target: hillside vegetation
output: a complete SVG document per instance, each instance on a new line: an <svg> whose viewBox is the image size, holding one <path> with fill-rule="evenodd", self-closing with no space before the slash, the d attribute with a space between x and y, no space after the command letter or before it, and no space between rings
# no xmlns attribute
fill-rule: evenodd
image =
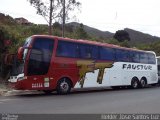
<svg viewBox="0 0 160 120"><path fill-rule="evenodd" d="M155 36L154 36L144 33L134 30L127 28L123 29L128 32L131 39L130 43L135 45L139 44L148 43L146 44L156 42L159 40L160 40L160 38Z"/></svg>
<svg viewBox="0 0 160 120"><path fill-rule="evenodd" d="M113 39L114 33L109 32L105 31L101 31L97 29L81 24L74 22L72 23L70 23L66 24L65 31L65 36L70 38L79 39L87 39L102 42L112 43L115 44L128 47L135 47L141 49L147 50L151 50L155 51L159 56L160 54L160 38L155 36L150 36L152 35L147 34L134 30L128 28L124 29L124 30L128 32L130 37L130 41L119 42L115 39ZM25 25L17 23L11 16L0 13L0 29L1 35L0 42L3 39L7 40L8 39L12 41L12 45L7 48L8 49L10 53L16 53L17 50L19 46L21 46L25 39L26 38L32 35L37 34L48 34L48 26L46 25L41 25L33 24ZM58 23L54 23L53 28L53 32L52 34L56 36L62 36L62 28L60 24Z"/></svg>

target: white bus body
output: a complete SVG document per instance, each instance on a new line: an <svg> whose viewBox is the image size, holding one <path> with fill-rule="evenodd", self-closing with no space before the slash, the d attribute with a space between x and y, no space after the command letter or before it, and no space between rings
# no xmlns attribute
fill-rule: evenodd
<svg viewBox="0 0 160 120"><path fill-rule="evenodd" d="M154 85L158 83L158 77L157 73L158 73L157 69L157 65L156 56L155 58L156 64L146 64L140 63L122 62L114 62L112 67L110 68L105 68L104 75L103 74L102 84L97 84L97 79L99 72L99 68L98 70L94 70L94 72L92 72L86 73L86 74L83 87L100 87L113 86L111 87L118 86L132 86L132 82L134 78L135 79L138 81L139 87L141 84L141 80L145 80L147 82L144 84L152 84ZM77 84L76 83L75 88L80 88L81 86L78 81Z"/></svg>

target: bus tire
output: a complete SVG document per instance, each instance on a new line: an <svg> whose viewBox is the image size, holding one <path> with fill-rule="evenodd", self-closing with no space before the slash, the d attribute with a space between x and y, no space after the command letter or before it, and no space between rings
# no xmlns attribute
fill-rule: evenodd
<svg viewBox="0 0 160 120"><path fill-rule="evenodd" d="M133 78L131 82L131 86L134 90L135 89L139 88L139 82L138 78Z"/></svg>
<svg viewBox="0 0 160 120"><path fill-rule="evenodd" d="M140 87L142 88L146 87L147 83L146 78L141 78L140 83Z"/></svg>
<svg viewBox="0 0 160 120"><path fill-rule="evenodd" d="M160 80L158 79L157 85L160 86Z"/></svg>
<svg viewBox="0 0 160 120"><path fill-rule="evenodd" d="M71 90L71 81L67 78L63 78L59 80L57 86L56 91L58 92L56 93L60 95L69 94Z"/></svg>

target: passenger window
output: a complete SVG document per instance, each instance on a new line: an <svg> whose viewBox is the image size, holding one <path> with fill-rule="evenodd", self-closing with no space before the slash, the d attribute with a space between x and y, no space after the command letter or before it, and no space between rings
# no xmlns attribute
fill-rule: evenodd
<svg viewBox="0 0 160 120"><path fill-rule="evenodd" d="M132 62L139 63L140 62L139 58L140 60L139 56L139 53L137 52L130 52L130 61Z"/></svg>
<svg viewBox="0 0 160 120"><path fill-rule="evenodd" d="M148 64L148 55L145 53L140 53L140 63L143 63Z"/></svg>
<svg viewBox="0 0 160 120"><path fill-rule="evenodd" d="M57 52L56 55L62 57L71 57L75 58L78 57L79 53L78 55L78 47L76 43L69 42L63 41L59 41L58 44Z"/></svg>
<svg viewBox="0 0 160 120"><path fill-rule="evenodd" d="M127 62L129 61L128 51L124 50L116 49L116 61Z"/></svg>
<svg viewBox="0 0 160 120"><path fill-rule="evenodd" d="M150 53L148 55L148 63L151 64L156 64L156 59L154 54Z"/></svg>
<svg viewBox="0 0 160 120"><path fill-rule="evenodd" d="M100 48L100 59L103 60L115 60L115 50L111 48L101 47Z"/></svg>
<svg viewBox="0 0 160 120"><path fill-rule="evenodd" d="M92 49L90 45L80 44L79 43L80 54L81 58L87 59L91 59L92 57Z"/></svg>
<svg viewBox="0 0 160 120"><path fill-rule="evenodd" d="M92 59L98 59L98 46L91 46L91 49Z"/></svg>

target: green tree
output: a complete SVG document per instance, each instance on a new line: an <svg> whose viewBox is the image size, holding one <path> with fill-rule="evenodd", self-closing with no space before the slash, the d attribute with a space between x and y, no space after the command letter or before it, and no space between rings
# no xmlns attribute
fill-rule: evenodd
<svg viewBox="0 0 160 120"><path fill-rule="evenodd" d="M121 41L119 45L123 47L127 47L130 48L131 47L128 42L127 40L126 40L122 42Z"/></svg>
<svg viewBox="0 0 160 120"><path fill-rule="evenodd" d="M57 29L61 29L61 24L59 22L55 22L53 25L54 28Z"/></svg>
<svg viewBox="0 0 160 120"><path fill-rule="evenodd" d="M130 37L127 31L123 30L120 30L116 31L116 32L114 36L114 38L118 40L120 42L122 42L126 40L130 41Z"/></svg>
<svg viewBox="0 0 160 120"><path fill-rule="evenodd" d="M5 44L5 40L9 39L10 37L8 31L4 28L6 27L0 26L0 77L3 78L5 77L9 70L9 66L7 65L5 65L4 58L5 58L5 54L8 53L8 49L6 45Z"/></svg>
<svg viewBox="0 0 160 120"><path fill-rule="evenodd" d="M84 25L81 23L79 27L75 30L75 38L78 39L88 39L89 37L89 36L85 30L84 29Z"/></svg>

